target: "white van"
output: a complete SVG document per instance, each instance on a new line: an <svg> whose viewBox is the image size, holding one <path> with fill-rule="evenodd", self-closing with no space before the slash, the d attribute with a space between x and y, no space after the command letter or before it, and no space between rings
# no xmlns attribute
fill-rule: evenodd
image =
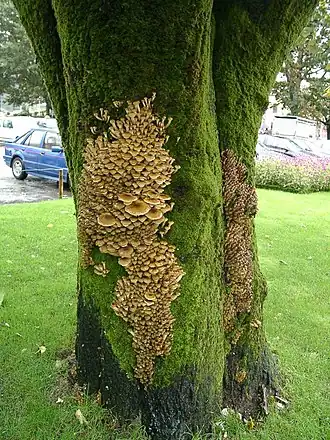
<svg viewBox="0 0 330 440"><path fill-rule="evenodd" d="M38 119L33 117L25 116L0 116L0 143L2 144L8 141L13 141L16 137L20 136L28 131L32 128L38 128Z"/></svg>

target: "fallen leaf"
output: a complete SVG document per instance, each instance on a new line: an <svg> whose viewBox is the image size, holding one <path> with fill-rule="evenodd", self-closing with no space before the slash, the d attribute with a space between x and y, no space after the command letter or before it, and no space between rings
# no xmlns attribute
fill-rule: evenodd
<svg viewBox="0 0 330 440"><path fill-rule="evenodd" d="M280 396L277 396L276 394L275 399L276 400L285 405L288 405L289 403L290 402L286 399Z"/></svg>
<svg viewBox="0 0 330 440"><path fill-rule="evenodd" d="M17 336L22 337L24 337L19 333L15 333Z"/></svg>
<svg viewBox="0 0 330 440"><path fill-rule="evenodd" d="M40 267L41 270L45 270L45 267Z"/></svg>
<svg viewBox="0 0 330 440"><path fill-rule="evenodd" d="M2 322L0 322L0 326L7 327L9 328L10 327L9 323L8 323L4 321Z"/></svg>
<svg viewBox="0 0 330 440"><path fill-rule="evenodd" d="M88 425L88 423L86 419L83 415L80 409L78 409L75 413L76 418L78 419L81 425L85 425L84 424Z"/></svg>
<svg viewBox="0 0 330 440"><path fill-rule="evenodd" d="M306 259L311 260L314 258L311 256L310 256Z"/></svg>
<svg viewBox="0 0 330 440"><path fill-rule="evenodd" d="M46 349L47 348L43 345L41 345L40 347L39 345L37 352L34 353L36 354L41 354L45 353Z"/></svg>
<svg viewBox="0 0 330 440"><path fill-rule="evenodd" d="M6 261L8 264L12 264L13 263L12 260L6 260Z"/></svg>
<svg viewBox="0 0 330 440"><path fill-rule="evenodd" d="M51 228L55 225L52 224L48 224L47 227L49 228Z"/></svg>
<svg viewBox="0 0 330 440"><path fill-rule="evenodd" d="M247 427L249 430L253 430L254 426L255 428L255 423L253 419L252 418L251 416L246 422Z"/></svg>
<svg viewBox="0 0 330 440"><path fill-rule="evenodd" d="M2 305L4 298L5 294L0 292L0 307Z"/></svg>
<svg viewBox="0 0 330 440"><path fill-rule="evenodd" d="M288 265L288 263L287 262L283 260L279 260L280 263L284 265Z"/></svg>
<svg viewBox="0 0 330 440"><path fill-rule="evenodd" d="M247 375L246 371L242 370L238 372L237 372L235 376L235 380L239 383L241 383L245 380Z"/></svg>
<svg viewBox="0 0 330 440"><path fill-rule="evenodd" d="M65 401L59 397L58 398L56 402L58 404L62 403Z"/></svg>

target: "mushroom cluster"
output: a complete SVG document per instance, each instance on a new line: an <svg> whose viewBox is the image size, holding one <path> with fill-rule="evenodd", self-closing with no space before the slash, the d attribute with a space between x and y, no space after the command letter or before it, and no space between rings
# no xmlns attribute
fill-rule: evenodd
<svg viewBox="0 0 330 440"><path fill-rule="evenodd" d="M109 272L109 268L108 270L104 261L103 261L99 264L95 264L94 267L94 273L103 277L106 277Z"/></svg>
<svg viewBox="0 0 330 440"><path fill-rule="evenodd" d="M175 257L175 247L161 239L173 224L164 215L173 209L170 197L164 193L164 189L171 181L172 174L179 168L173 166L174 160L163 146L167 142L166 129L172 120L159 119L153 110L153 97L133 102L129 101L125 109L126 115L117 120L111 120L103 109L95 116L107 126L107 131L101 135L97 135L96 130L92 129L95 137L88 138L84 156L84 168L79 187L79 205L78 224L80 237L83 247L81 252L83 263L86 267L94 263L91 258L93 248L97 246L102 253L118 257L119 264L125 267L128 275L119 280L115 289L116 299L112 306L115 313L127 322L129 330L133 337L133 346L136 356L135 376L146 386L150 383L153 375L155 357L169 354L172 338L173 317L170 311L171 302L178 296L179 281L184 274ZM100 266L93 271L102 275Z"/></svg>
<svg viewBox="0 0 330 440"><path fill-rule="evenodd" d="M224 208L226 223L225 246L225 268L226 282L229 288L224 303L224 326L226 331L231 332L235 327L235 319L239 313L250 311L253 295L253 263L252 240L252 224L251 217L255 216L257 209L257 197L255 189L246 183L246 169L244 165L240 163L233 152L229 150L225 150L222 155L222 164L224 184L223 192Z"/></svg>
<svg viewBox="0 0 330 440"><path fill-rule="evenodd" d="M133 337L133 347L136 354L137 361L135 369L135 375L145 386L149 383L153 373L155 356L163 356L169 354L172 341L172 325L174 321L170 309L171 302L178 296L178 289L183 273L176 260L174 253L175 248L162 240L153 240L145 251L137 249L130 257L123 257L130 260L126 267L129 276L119 280L116 287L117 298L112 307L118 316L126 321Z"/></svg>

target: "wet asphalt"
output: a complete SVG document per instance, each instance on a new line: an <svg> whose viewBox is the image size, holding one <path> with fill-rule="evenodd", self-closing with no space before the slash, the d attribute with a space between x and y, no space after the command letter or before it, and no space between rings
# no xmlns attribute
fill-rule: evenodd
<svg viewBox="0 0 330 440"><path fill-rule="evenodd" d="M58 187L57 182L49 180L36 178L36 177L29 176L23 181L17 181L12 174L11 168L6 165L3 160L4 148L0 146L0 204L8 204L30 202L36 202L40 201L58 199ZM71 197L70 191L64 189L64 198Z"/></svg>

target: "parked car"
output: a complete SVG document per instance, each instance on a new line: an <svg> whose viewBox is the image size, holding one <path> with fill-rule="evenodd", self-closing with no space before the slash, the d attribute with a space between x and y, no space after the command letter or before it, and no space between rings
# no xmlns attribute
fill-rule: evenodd
<svg viewBox="0 0 330 440"><path fill-rule="evenodd" d="M12 172L15 178L19 180L24 180L30 174L42 178L50 179L58 181L59 177L59 170L63 168L63 180L68 186L69 182L69 176L64 154L61 144L61 139L57 130L41 129L32 129L12 142L5 142L5 153L3 157L6 164L12 168Z"/></svg>
<svg viewBox="0 0 330 440"><path fill-rule="evenodd" d="M315 153L320 157L330 157L330 140L324 139L320 139L316 140L309 141L309 143L310 143L314 153Z"/></svg>
<svg viewBox="0 0 330 440"><path fill-rule="evenodd" d="M26 116L19 117L21 116L4 116L0 118L0 144L4 144L6 142L12 142L17 136L21 136L29 130L33 128L38 128L37 122L39 121L35 118Z"/></svg>
<svg viewBox="0 0 330 440"><path fill-rule="evenodd" d="M258 137L258 141L256 150L258 154L257 155L257 159L271 158L284 159L282 158L294 157L300 154L296 151L298 147L290 141L290 139L273 136L266 134L260 134Z"/></svg>
<svg viewBox="0 0 330 440"><path fill-rule="evenodd" d="M298 151L302 151L302 155L303 154L316 157L322 157L323 155L319 150L315 142L315 141L308 139L303 139L295 138L290 141L294 144L294 145L298 147Z"/></svg>
<svg viewBox="0 0 330 440"><path fill-rule="evenodd" d="M308 156L319 157L319 154L313 150L312 145L310 140L298 138L288 138L277 136L270 135L264 134L266 135L259 135L259 141L261 142L269 148L275 151L281 152L282 154L293 157L300 156Z"/></svg>
<svg viewBox="0 0 330 440"><path fill-rule="evenodd" d="M274 159L282 159L283 157L287 157L287 155L283 152L272 148L264 144L263 144L259 139L256 146L256 160L262 160L271 158Z"/></svg>

